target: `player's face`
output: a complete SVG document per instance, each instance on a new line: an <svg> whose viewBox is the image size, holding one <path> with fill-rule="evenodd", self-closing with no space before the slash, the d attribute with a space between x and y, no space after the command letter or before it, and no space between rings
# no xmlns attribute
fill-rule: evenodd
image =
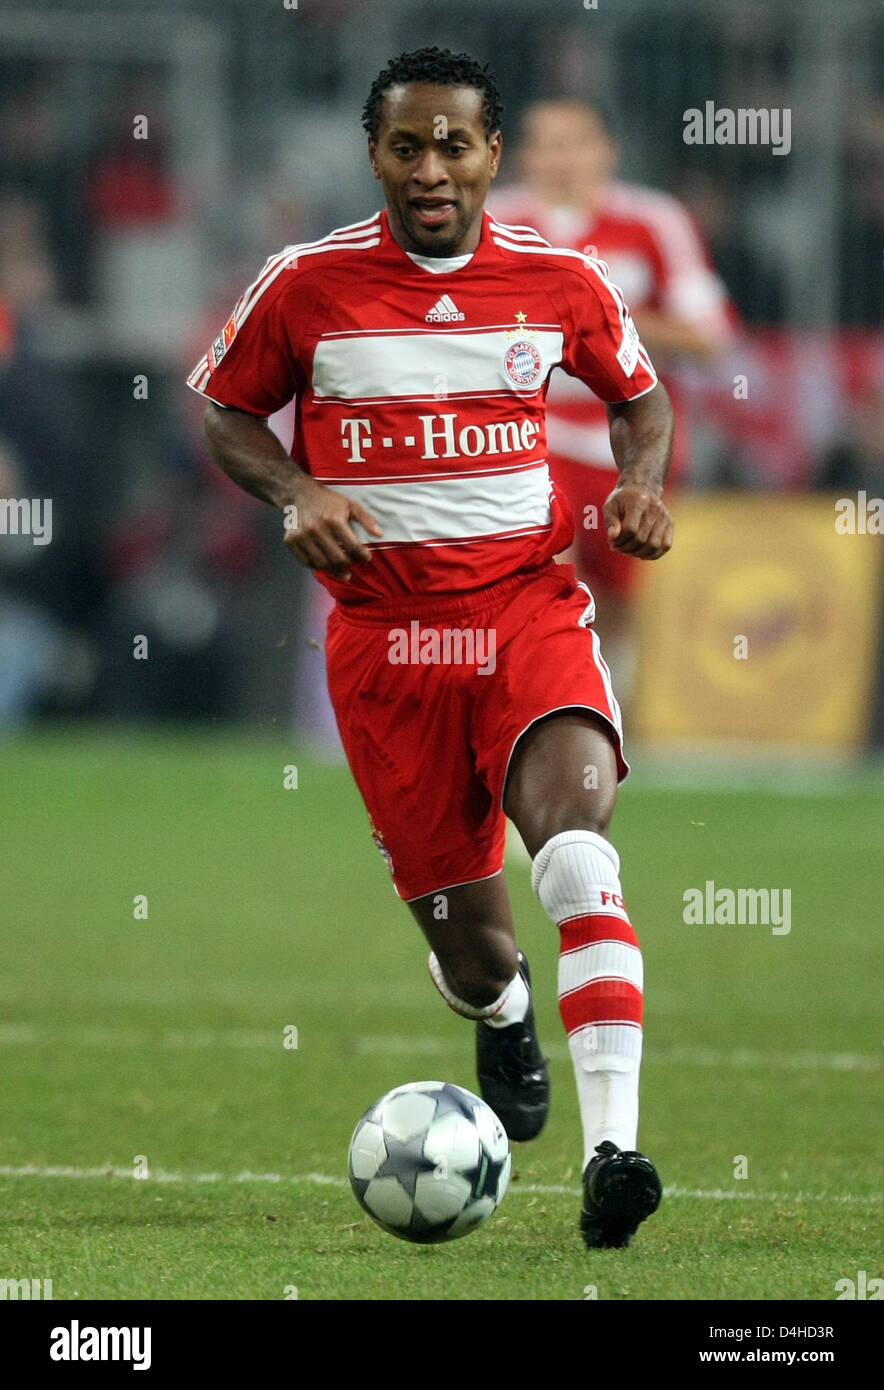
<svg viewBox="0 0 884 1390"><path fill-rule="evenodd" d="M374 172L383 184L391 230L398 243L409 252L431 256L455 256L476 250L480 238L482 208L499 164L501 148L500 131L486 139L482 94L474 88L415 83L391 88L384 96L383 115L376 143L369 139L369 154Z"/></svg>
<svg viewBox="0 0 884 1390"><path fill-rule="evenodd" d="M523 175L542 197L555 205L582 207L611 176L616 165L616 148L607 133L600 117L592 110L579 104L563 103L537 104L528 112L518 153L518 161Z"/></svg>

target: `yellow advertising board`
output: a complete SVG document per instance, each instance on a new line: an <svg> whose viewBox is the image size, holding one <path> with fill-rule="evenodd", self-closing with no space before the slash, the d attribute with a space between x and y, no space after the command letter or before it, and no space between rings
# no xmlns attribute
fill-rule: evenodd
<svg viewBox="0 0 884 1390"><path fill-rule="evenodd" d="M675 543L671 553L653 566L639 597L639 661L633 727L638 735L652 740L721 740L852 748L864 742L868 728L880 623L884 535L846 532L834 496L778 497L756 494L703 494L678 498L674 503Z"/></svg>

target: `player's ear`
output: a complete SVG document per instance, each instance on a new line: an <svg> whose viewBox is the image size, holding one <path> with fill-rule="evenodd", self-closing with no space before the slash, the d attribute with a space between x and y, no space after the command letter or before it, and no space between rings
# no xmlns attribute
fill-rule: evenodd
<svg viewBox="0 0 884 1390"><path fill-rule="evenodd" d="M491 178L496 177L500 162L502 150L502 133L498 130L491 138L489 142Z"/></svg>
<svg viewBox="0 0 884 1390"><path fill-rule="evenodd" d="M368 139L368 149L369 159L375 179L380 179L380 172L376 162L376 153L377 147L375 142L370 136Z"/></svg>

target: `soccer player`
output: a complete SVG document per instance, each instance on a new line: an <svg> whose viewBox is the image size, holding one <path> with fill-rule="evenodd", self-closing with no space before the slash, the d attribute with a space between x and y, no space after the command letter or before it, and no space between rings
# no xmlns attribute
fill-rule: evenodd
<svg viewBox="0 0 884 1390"><path fill-rule="evenodd" d="M617 852L607 836L619 781L626 773L619 710L593 628L593 599L572 568L552 560L570 541L573 525L568 505L550 484L544 434L546 382L554 365L583 380L606 402L619 480L605 506L606 533L617 551L653 561L671 549L673 527L661 494L672 447L672 411L618 291L595 258L551 246L532 229L498 224L483 207L501 158L500 95L489 71L467 55L431 48L398 56L373 81L364 111L370 164L383 189L387 208L310 244L291 246L269 259L189 379L209 399L204 430L213 457L237 483L283 512L285 543L336 598L325 642L329 687L346 753L395 884L429 941L431 978L452 1009L476 1023L477 1070L482 1093L515 1141L537 1136L549 1110L549 1077L536 1035L527 962L519 951L503 870L506 814L516 825L533 860L532 885L561 935L559 996L576 1076L584 1139L583 1237L590 1247L622 1246L659 1204L662 1186L652 1161L636 1151L643 984L640 948L623 900ZM267 417L297 396L297 421L291 457L267 427Z"/></svg>
<svg viewBox="0 0 884 1390"><path fill-rule="evenodd" d="M657 190L621 181L616 176L619 153L602 108L584 99L569 98L534 102L524 110L516 158L520 181L507 188L496 188L489 199L489 209L498 221L531 225L554 245L572 247L601 259L626 299L645 347L658 359L703 362L721 353L732 339L736 315L692 219L676 199ZM632 683L635 653L632 631L633 601L641 568L632 557L610 546L602 520L604 504L616 481L617 465L610 446L605 404L579 380L556 369L549 384L547 424L548 461L555 484L565 492L576 516L574 559L579 576L588 583L599 605L595 625L615 674L621 702ZM687 470L685 435L679 434L668 482L672 486Z"/></svg>

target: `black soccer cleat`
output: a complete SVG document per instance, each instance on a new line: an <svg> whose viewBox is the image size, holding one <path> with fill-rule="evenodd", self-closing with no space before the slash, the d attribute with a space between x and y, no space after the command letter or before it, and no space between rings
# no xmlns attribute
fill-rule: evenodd
<svg viewBox="0 0 884 1390"><path fill-rule="evenodd" d="M526 1141L535 1138L542 1131L549 1110L550 1088L548 1069L537 1038L532 1001L524 1020L502 1028L493 1028L480 1019L476 1026L477 1073L481 1096L499 1118L511 1141ZM518 951L518 968L530 992L530 974L526 957Z"/></svg>
<svg viewBox="0 0 884 1390"><path fill-rule="evenodd" d="M646 1156L634 1151L623 1151L611 1141L605 1141L596 1147L596 1155L588 1164L583 1175L584 1205L580 1220L580 1228L587 1247L593 1249L626 1247L640 1224L658 1209L662 1196L662 1186L656 1168Z"/></svg>

